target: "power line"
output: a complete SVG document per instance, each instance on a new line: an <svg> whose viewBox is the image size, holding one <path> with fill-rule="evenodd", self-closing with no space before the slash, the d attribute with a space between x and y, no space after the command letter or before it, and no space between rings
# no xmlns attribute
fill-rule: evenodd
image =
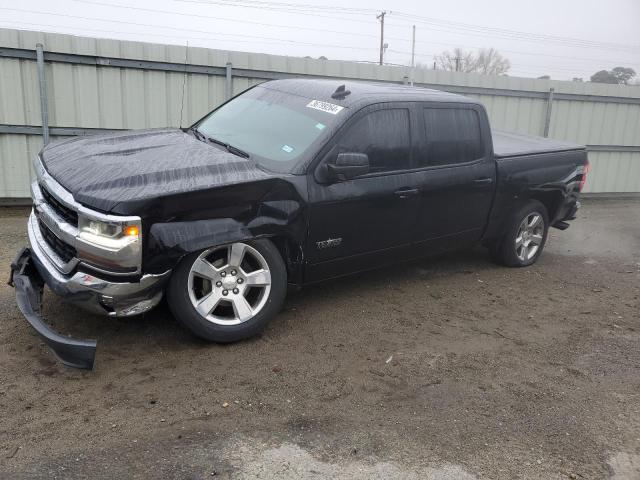
<svg viewBox="0 0 640 480"><path fill-rule="evenodd" d="M530 37L538 39L574 42L589 46L602 45L606 45L615 48L632 48L632 46L607 42L596 42L591 40L579 39L575 38L544 34L538 34L494 27L489 27L477 25L418 16L395 11L396 16L404 17L414 21L430 24L440 25L452 28L467 30L489 31L506 35L514 35L522 37ZM640 46L635 47L640 49Z"/></svg>
<svg viewBox="0 0 640 480"><path fill-rule="evenodd" d="M332 33L350 35L371 38L377 38L376 35L354 32L330 30L320 28L297 26L299 25L273 24L240 19L236 19L214 15L192 14L188 13L139 7L101 2L89 0L71 0L73 1L86 4L140 11L152 13L160 13L175 16L180 16L194 18L202 18L227 21L248 24L279 28L293 29L298 31L303 30L315 31L323 33Z"/></svg>
<svg viewBox="0 0 640 480"><path fill-rule="evenodd" d="M527 32L475 25L417 16L394 11L395 17L400 17L399 20L414 23L419 23L442 28L446 28L456 30L460 30L467 34L486 36L490 36L515 40L551 43L555 43L567 46L572 46L582 48L597 48L621 50L633 52L637 52L640 48L640 46L619 44L607 42L599 42L569 37L541 34L536 34Z"/></svg>
<svg viewBox="0 0 640 480"><path fill-rule="evenodd" d="M599 42L588 40L554 35L540 34L464 23L417 15L394 10L393 15L402 21L432 25L463 31L470 34L485 36L491 36L515 40L526 41L559 43L566 46L574 46L584 48L594 48L615 49L627 51L633 51L640 48L640 46L632 46L607 42ZM280 11L285 10L290 13L296 13L314 15L316 11L335 11L343 7L319 6L311 6L307 4L302 8L296 8L296 4L284 4L292 7L283 7L281 3L252 0L175 0L178 1L203 5L219 5ZM373 9L352 9L354 14L366 14ZM354 19L348 19L341 18L342 20L357 21Z"/></svg>
<svg viewBox="0 0 640 480"><path fill-rule="evenodd" d="M325 33L331 33L362 37L365 38L379 38L375 35L360 33L352 31L336 30L329 30L318 28L295 25L275 24L223 17L212 15L197 14L131 6L90 0L73 0L73 1L85 4L147 12L152 13L156 13L193 18L203 18L263 26L267 27L314 31ZM583 60L589 62L618 63L622 64L630 62L627 60L618 60L586 58L547 54L543 54L513 50L498 49L502 52L533 56L544 56L552 58L557 58L565 60L578 61ZM416 40L416 43L429 44L427 45L437 44L451 47L455 47L479 49L481 47L440 42L432 41ZM409 42L412 40L398 37L387 36L388 39L396 41Z"/></svg>
<svg viewBox="0 0 640 480"><path fill-rule="evenodd" d="M193 17L201 17L222 20L257 24L269 27L305 29L330 33L354 35L371 38L377 36L336 30L325 30L317 28L282 25L276 25L260 22L246 22L241 20L202 15L196 15L179 12L166 11L86 0L74 0L82 3L129 9L154 13L162 13ZM171 27L163 25L139 23L108 19L30 10L0 7L0 10L4 10L65 17L137 26L166 29L189 33L194 32L210 35L210 30L199 30ZM264 36L233 34L219 34L228 37L252 38L259 40L263 43L270 43L275 45L288 44L328 48L353 49L373 52L374 48L304 42ZM611 60L567 57L558 55L540 54L510 50L501 50L503 51L526 55L554 57L574 61L594 61L612 63L626 63L627 61L615 62ZM143 35L156 36L167 38L183 38L222 41L220 42L231 41L238 43L256 43L251 41L214 37L187 37L176 35L161 35L149 33ZM551 65L542 65L529 64L533 66L548 70L561 70L573 72L580 70L586 70L588 66L571 68ZM389 50L391 52L401 54L409 54L409 51ZM444 45L449 43L418 41L420 43L440 43ZM433 58L433 55L417 54L422 57L428 56ZM407 41L396 37L388 37L396 40ZM108 30L101 31L112 33L121 33ZM59 25L44 25L50 27L59 27ZM140 34L140 32L125 32L131 34Z"/></svg>
<svg viewBox="0 0 640 480"><path fill-rule="evenodd" d="M209 40L225 42L242 43L248 43L255 44L255 40L242 40L211 37L187 36L166 34L150 33L145 32L143 35L164 38L185 40ZM137 35L141 32L127 32L120 30L112 30L91 28L87 28L72 26L62 26L63 27L93 33L105 33L116 34ZM35 27L39 28L46 27L56 29L62 25L55 25L38 23L22 22L18 25L13 22L1 26L4 28L16 28L20 29L20 25ZM59 30L41 30L46 33L65 34L72 34L72 32ZM282 45L275 41L261 41L262 44ZM361 49L370 51L377 50L377 48L366 47ZM369 62L365 60L353 60L357 62ZM319 45L323 47L327 45Z"/></svg>
<svg viewBox="0 0 640 480"><path fill-rule="evenodd" d="M223 38L209 36L205 37L195 36L170 35L153 33L143 33L146 35L164 38L195 40L231 41L235 43L254 43L254 40L239 40L235 39L231 40L227 40ZM95 33L94 32L116 34L135 34L140 32L125 32L121 30L115 30L92 28L87 28L71 26L62 26L68 28ZM38 23L24 22L19 22L24 25L39 27L58 28L61 26L59 25L55 25ZM412 52L388 49L389 52L399 54L408 55ZM434 55L428 54L422 54L416 53L416 56L423 57L434 57ZM59 33L64 34L69 32L57 30L48 30L52 33ZM279 44L275 41L271 42L264 42L262 43ZM11 23L10 25L5 25L8 27L15 27L15 24ZM372 62L364 61L364 63L379 63L377 62ZM375 50L372 48L367 48L367 50ZM407 66L397 64L395 66Z"/></svg>
<svg viewBox="0 0 640 480"><path fill-rule="evenodd" d="M201 0L174 0L180 2L202 5L215 6L215 5L258 9L270 11L279 11L277 12L285 11L289 14L311 16L317 18L324 18L343 21L362 23L370 24L371 22L366 20L326 15L319 14L317 11L307 10L284 9L280 8L271 8L260 6L239 4L225 0L199 1Z"/></svg>
<svg viewBox="0 0 640 480"><path fill-rule="evenodd" d="M39 28L44 27L57 28L62 27L94 33L98 32L101 33L139 35L141 32L127 32L120 30L113 30L93 28L86 28L74 26L65 26L48 24L24 22L20 22L20 25L26 25ZM143 36L150 36L163 38L197 40L210 40L226 42L241 43L248 43L255 44L255 40L247 40L227 39L209 36L207 37L194 36L172 35L154 33L144 32ZM46 33L69 34L73 32L58 30L47 30ZM282 44L276 41L271 42L267 41L260 42L266 44L280 45ZM16 26L16 24L12 22L5 26L5 28L12 28Z"/></svg>
<svg viewBox="0 0 640 480"><path fill-rule="evenodd" d="M187 32L188 33L192 32L209 34L209 31L190 29L186 29L162 25L123 21L122 20L104 19L99 18L49 12L44 12L24 9L20 9L5 7L0 7L0 10L4 10L37 14L50 15L62 17L104 22L128 25L156 28ZM234 36L244 38L252 38L260 40L268 40L285 43L310 46L335 48L346 49L371 50L378 50L370 47L359 47L343 45L325 44L314 43L260 36L240 34L229 34L225 33L224 36Z"/></svg>
<svg viewBox="0 0 640 480"><path fill-rule="evenodd" d="M221 3L227 3L233 6L249 6L258 8L287 10L288 12L292 9L299 10L309 10L313 11L318 10L330 11L340 13L367 15L378 12L378 10L367 8L358 8L339 6L332 6L308 4L267 1L255 0L219 0L215 1L197 0L188 0L192 3L207 4L220 2Z"/></svg>
<svg viewBox="0 0 640 480"><path fill-rule="evenodd" d="M165 38L180 39L220 40L212 37L187 37L176 35L169 35L149 33L144 33L147 35ZM79 27L66 27L91 32L97 32L117 34L135 34L140 32L124 32L121 30L91 29ZM509 72L516 75L524 74L534 76L539 76L541 72L534 72L530 70L523 69L518 66L514 66ZM56 28L61 26L57 25L38 24L26 22L21 22L21 24L39 27L51 27ZM355 60L356 63L361 63L378 64L378 61ZM68 34L68 31L52 30L45 31L51 33ZM253 41L243 40L231 40L235 43L254 43ZM2 26L7 28L16 28L15 22L10 24ZM393 50L389 50L390 52L404 54L409 54L410 52L399 51ZM401 64L384 63L387 65L404 67L407 65ZM416 54L416 56L425 57L433 57L433 55L425 54ZM267 43L275 44L273 42L262 42ZM571 72L576 76L576 71Z"/></svg>

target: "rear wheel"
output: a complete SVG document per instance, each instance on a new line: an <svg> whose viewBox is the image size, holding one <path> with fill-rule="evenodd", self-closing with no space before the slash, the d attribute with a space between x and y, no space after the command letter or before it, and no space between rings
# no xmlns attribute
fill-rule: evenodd
<svg viewBox="0 0 640 480"><path fill-rule="evenodd" d="M196 335L207 340L219 342L231 342L250 337L260 332L281 307L286 293L286 269L277 248L269 241L264 239L214 247L189 255L182 260L172 275L168 290L169 305L174 315L182 324Z"/></svg>
<svg viewBox="0 0 640 480"><path fill-rule="evenodd" d="M547 211L543 204L535 200L531 200L521 208L515 212L510 221L506 232L502 239L491 248L492 257L499 263L512 267L524 267L535 263L541 254L547 238L549 224Z"/></svg>

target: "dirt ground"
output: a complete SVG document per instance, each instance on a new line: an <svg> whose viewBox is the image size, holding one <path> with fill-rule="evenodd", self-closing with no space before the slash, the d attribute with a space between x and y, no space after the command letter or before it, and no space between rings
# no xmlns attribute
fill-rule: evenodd
<svg viewBox="0 0 640 480"><path fill-rule="evenodd" d="M50 295L45 297L45 314L59 331L99 339L95 372L71 370L58 363L20 315L11 287L0 285L0 478L22 479L79 478L264 478L567 479L640 479L640 199L586 200L577 220L566 232L552 230L545 253L533 268L509 269L491 264L484 249L459 253L331 282L290 296L283 311L260 338L233 345L209 345L196 340L176 325L165 305L138 319L116 320L90 316ZM6 280L10 259L25 242L25 209L1 209L0 214L0 279Z"/></svg>

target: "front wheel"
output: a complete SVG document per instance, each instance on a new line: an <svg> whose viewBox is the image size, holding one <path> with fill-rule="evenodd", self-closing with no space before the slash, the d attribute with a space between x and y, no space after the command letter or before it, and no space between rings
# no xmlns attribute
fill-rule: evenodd
<svg viewBox="0 0 640 480"><path fill-rule="evenodd" d="M178 321L196 335L206 340L225 343L241 340L255 335L260 332L280 309L286 295L287 277L285 265L279 252L271 241L264 239L213 247L187 256L181 261L171 277L167 293L170 308Z"/></svg>
<svg viewBox="0 0 640 480"><path fill-rule="evenodd" d="M541 254L547 238L549 224L547 210L543 204L535 200L531 200L517 211L513 215L508 225L507 230L502 238L492 249L492 255L497 262L510 267L524 267L534 264Z"/></svg>

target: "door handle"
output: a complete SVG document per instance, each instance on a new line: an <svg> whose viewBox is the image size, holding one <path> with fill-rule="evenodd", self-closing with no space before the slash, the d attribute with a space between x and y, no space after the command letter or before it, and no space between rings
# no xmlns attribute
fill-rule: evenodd
<svg viewBox="0 0 640 480"><path fill-rule="evenodd" d="M489 177L485 178L482 178L474 180L473 183L477 185L483 185L492 184L493 182L493 178Z"/></svg>
<svg viewBox="0 0 640 480"><path fill-rule="evenodd" d="M406 188L408 189L403 189L395 191L396 192L393 193L401 199L403 199L419 194L420 190L417 188Z"/></svg>

